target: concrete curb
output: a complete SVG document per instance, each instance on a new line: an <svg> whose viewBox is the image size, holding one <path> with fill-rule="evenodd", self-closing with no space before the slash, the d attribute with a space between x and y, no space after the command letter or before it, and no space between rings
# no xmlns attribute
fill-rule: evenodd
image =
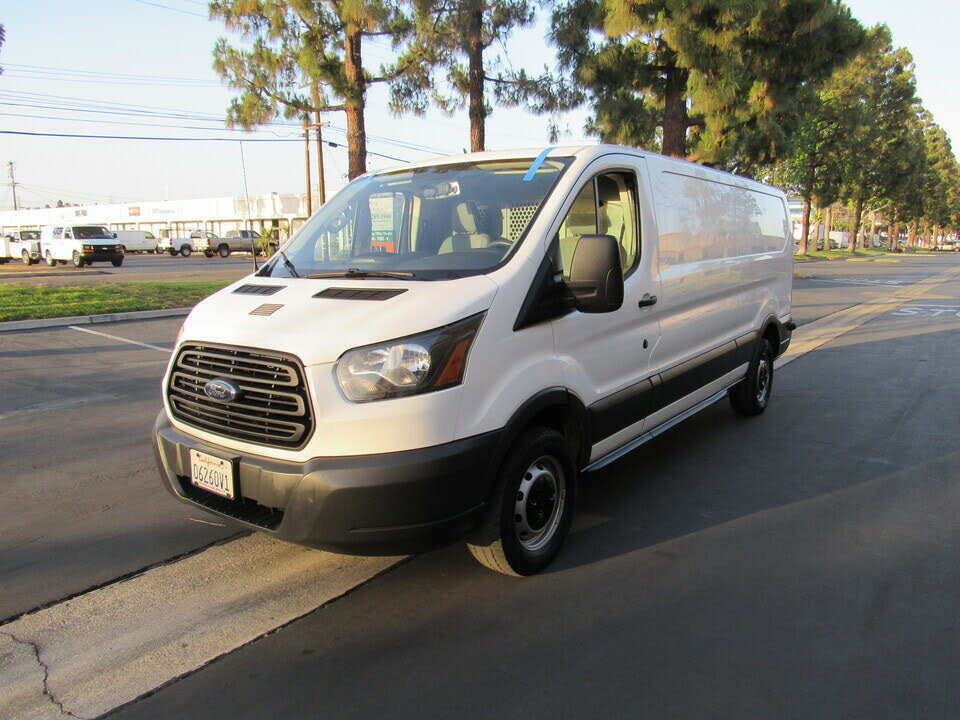
<svg viewBox="0 0 960 720"><path fill-rule="evenodd" d="M126 312L81 316L64 317L0 322L0 333L22 330L27 330L74 325L84 325L171 317L186 316L193 308L176 308L168 309Z"/></svg>

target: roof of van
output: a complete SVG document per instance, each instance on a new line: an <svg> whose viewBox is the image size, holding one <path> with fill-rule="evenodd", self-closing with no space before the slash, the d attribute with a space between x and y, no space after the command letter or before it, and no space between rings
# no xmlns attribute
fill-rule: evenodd
<svg viewBox="0 0 960 720"><path fill-rule="evenodd" d="M589 160L612 153L622 153L645 157L658 157L702 171L709 174L714 173L731 178L735 178L745 184L763 187L770 187L757 180L677 158L660 155L651 151L613 144L593 144L586 145L550 146L479 152L437 157L370 172L369 176L420 168L459 163L497 160L534 159L545 153L543 158L575 157Z"/></svg>

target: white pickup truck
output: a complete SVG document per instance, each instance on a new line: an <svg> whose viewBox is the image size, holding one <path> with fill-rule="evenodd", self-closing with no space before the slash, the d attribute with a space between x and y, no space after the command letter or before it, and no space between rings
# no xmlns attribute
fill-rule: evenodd
<svg viewBox="0 0 960 720"><path fill-rule="evenodd" d="M40 245L40 230L20 230L5 234L0 237L0 265L12 259L21 259L25 265L30 265L39 262L41 258Z"/></svg>
<svg viewBox="0 0 960 720"><path fill-rule="evenodd" d="M162 237L158 240L157 247L160 252L168 252L172 256L179 254L184 257L188 257L194 252L209 252L210 247L217 248L221 241L214 233L207 231L191 231L189 236L176 238Z"/></svg>

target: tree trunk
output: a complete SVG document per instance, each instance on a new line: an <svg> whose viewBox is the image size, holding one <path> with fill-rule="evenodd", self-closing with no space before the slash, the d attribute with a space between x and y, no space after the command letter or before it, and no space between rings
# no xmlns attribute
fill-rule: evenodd
<svg viewBox="0 0 960 720"><path fill-rule="evenodd" d="M683 159L687 158L686 135L689 124L689 117L687 113L685 93L687 82L687 72L675 66L667 70L665 82L664 97L663 137L662 154Z"/></svg>
<svg viewBox="0 0 960 720"><path fill-rule="evenodd" d="M909 224L908 228L908 232L907 247L915 247L917 241L918 225L917 221L914 221Z"/></svg>
<svg viewBox="0 0 960 720"><path fill-rule="evenodd" d="M849 252L854 253L857 248L858 237L860 230L864 204L864 200L858 198L856 202L853 224L850 234L850 238L848 244Z"/></svg>
<svg viewBox="0 0 960 720"><path fill-rule="evenodd" d="M799 252L803 255L806 255L808 251L808 241L810 224L811 204L809 199L805 199L803 204L802 227L800 242L800 248Z"/></svg>
<svg viewBox="0 0 960 720"><path fill-rule="evenodd" d="M869 241L868 245L871 250L874 246L875 238L876 238L878 221L876 211L872 211L870 217L871 221L871 225L869 237Z"/></svg>
<svg viewBox="0 0 960 720"><path fill-rule="evenodd" d="M899 242L900 225L898 221L894 220L891 224L888 225L888 249L894 251L897 249Z"/></svg>
<svg viewBox="0 0 960 720"><path fill-rule="evenodd" d="M819 211L820 220L813 224L813 231L812 250L816 251L819 245L821 232L823 225L822 221L823 213L822 207Z"/></svg>
<svg viewBox="0 0 960 720"><path fill-rule="evenodd" d="M466 38L469 68L468 73L469 108L471 152L481 152L485 150L485 125L486 111L484 86L485 74L483 62L484 49L482 39L483 4L479 0L472 0Z"/></svg>
<svg viewBox="0 0 960 720"><path fill-rule="evenodd" d="M361 47L362 36L359 29L348 28L345 34L344 74L346 82L345 107L347 124L348 160L348 175L351 180L366 172L366 144L364 111L365 104L366 79L363 71Z"/></svg>
<svg viewBox="0 0 960 720"><path fill-rule="evenodd" d="M825 213L824 226L825 224L824 237L824 250L830 250L830 236L832 225L832 206L826 208Z"/></svg>

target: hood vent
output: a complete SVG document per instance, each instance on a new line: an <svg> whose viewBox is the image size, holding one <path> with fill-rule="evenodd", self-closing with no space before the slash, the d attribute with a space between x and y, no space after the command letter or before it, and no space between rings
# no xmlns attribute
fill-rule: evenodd
<svg viewBox="0 0 960 720"><path fill-rule="evenodd" d="M328 288L314 295L313 298L349 300L384 301L406 292L406 289L376 289L354 288Z"/></svg>
<svg viewBox="0 0 960 720"><path fill-rule="evenodd" d="M286 286L274 285L247 284L237 288L232 292L235 294L242 294L267 296L272 295L284 288Z"/></svg>
<svg viewBox="0 0 960 720"><path fill-rule="evenodd" d="M279 309L283 307L283 304L262 304L248 314L250 315L259 316L269 316L276 312Z"/></svg>

